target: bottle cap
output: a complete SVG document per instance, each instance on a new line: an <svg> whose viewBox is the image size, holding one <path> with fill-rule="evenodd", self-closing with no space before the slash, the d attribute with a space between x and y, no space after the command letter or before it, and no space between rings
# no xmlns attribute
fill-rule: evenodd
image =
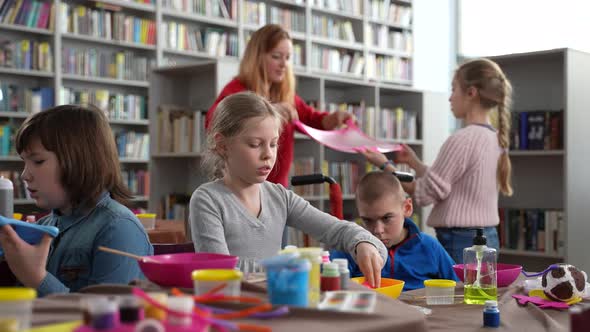
<svg viewBox="0 0 590 332"><path fill-rule="evenodd" d="M7 178L3 177L5 176L0 176L0 189L13 189L13 184L11 180Z"/></svg>
<svg viewBox="0 0 590 332"><path fill-rule="evenodd" d="M498 306L498 302L495 300L486 300L484 305L486 309L487 308L493 308Z"/></svg>
<svg viewBox="0 0 590 332"><path fill-rule="evenodd" d="M194 302L192 298L187 296L176 296L172 297L168 297L168 308L175 311L187 313L191 313L193 310L194 306Z"/></svg>
<svg viewBox="0 0 590 332"><path fill-rule="evenodd" d="M338 265L334 263L324 263L323 266L323 275L328 276L337 276L340 274Z"/></svg>
<svg viewBox="0 0 590 332"><path fill-rule="evenodd" d="M343 272L348 270L348 260L343 258L335 258L337 259L333 259L332 262L333 263L337 264L339 267L340 272Z"/></svg>
<svg viewBox="0 0 590 332"><path fill-rule="evenodd" d="M483 234L483 228L477 228L476 231L476 235L473 239L473 245L485 245L487 244L487 240L486 238Z"/></svg>

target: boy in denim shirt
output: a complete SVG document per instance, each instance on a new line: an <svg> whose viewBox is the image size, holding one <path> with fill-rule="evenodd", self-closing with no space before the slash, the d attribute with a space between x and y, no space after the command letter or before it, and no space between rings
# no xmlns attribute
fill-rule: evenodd
<svg viewBox="0 0 590 332"><path fill-rule="evenodd" d="M407 198L398 179L390 172L372 172L365 175L359 182L356 193L356 203L359 214L366 229L383 242L388 249L388 258L381 272L381 277L398 279L405 281L404 291L411 290L424 287L423 281L429 279L445 279L458 280L452 268L454 262L437 240L431 236L421 232L410 218L413 212L413 208L411 198ZM349 269L352 277L363 276L358 267L350 255L339 251L331 251L331 258L346 258L349 262Z"/></svg>

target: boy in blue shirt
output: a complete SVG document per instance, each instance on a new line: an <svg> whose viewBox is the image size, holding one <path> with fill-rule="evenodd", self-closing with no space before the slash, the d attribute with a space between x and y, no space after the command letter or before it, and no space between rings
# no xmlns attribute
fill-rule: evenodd
<svg viewBox="0 0 590 332"><path fill-rule="evenodd" d="M429 279L449 279L459 281L452 268L454 262L437 240L431 236L421 232L409 217L413 214L413 208L411 199L406 197L400 182L391 172L372 172L365 175L358 184L356 194L356 203L359 214L366 229L383 242L388 249L388 257L381 273L382 277L398 279L405 281L404 291L423 288L423 281ZM349 254L337 251L331 251L331 258L348 258L351 277L363 276L357 265Z"/></svg>

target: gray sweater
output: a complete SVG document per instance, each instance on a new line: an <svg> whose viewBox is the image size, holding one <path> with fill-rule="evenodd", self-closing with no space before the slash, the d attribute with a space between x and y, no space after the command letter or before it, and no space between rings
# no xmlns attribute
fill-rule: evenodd
<svg viewBox="0 0 590 332"><path fill-rule="evenodd" d="M355 246L361 242L369 242L377 248L384 261L387 257L387 250L383 243L366 230L354 223L340 220L315 208L302 198L280 185L267 182L261 183L261 212L257 218L250 214L236 196L224 184L222 180L216 180L202 185L194 191L190 203L190 217L192 238L197 252L211 252L229 254L243 257L264 258L276 255L281 248L282 233L286 225L300 230L325 244L329 247L348 252L355 258Z"/></svg>

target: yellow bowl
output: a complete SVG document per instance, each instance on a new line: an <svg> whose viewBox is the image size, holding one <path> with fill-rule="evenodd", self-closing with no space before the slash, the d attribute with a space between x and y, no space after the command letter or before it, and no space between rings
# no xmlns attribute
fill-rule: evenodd
<svg viewBox="0 0 590 332"><path fill-rule="evenodd" d="M395 299L399 297L403 289L405 282L401 280L386 278L381 278L381 283L380 287L373 289L377 292ZM356 277L351 279L352 281L362 285L365 281L365 277Z"/></svg>

